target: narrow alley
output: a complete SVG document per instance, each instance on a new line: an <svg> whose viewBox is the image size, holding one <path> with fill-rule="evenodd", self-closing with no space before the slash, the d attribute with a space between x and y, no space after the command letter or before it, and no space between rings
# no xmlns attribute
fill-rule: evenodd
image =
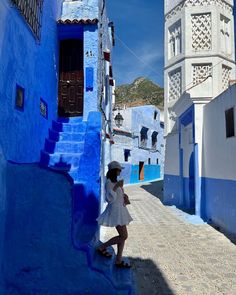
<svg viewBox="0 0 236 295"><path fill-rule="evenodd" d="M161 190L160 183L155 182L132 186L125 187L126 192L130 197L131 203L129 210L134 220L128 227L129 235L126 245L124 255L129 258L133 266L134 279L136 283L137 290L137 295L205 295L214 295L219 294L232 295L236 295L236 246L222 234L210 226L172 207L165 207L161 201ZM107 239L116 233L114 229L104 228L103 237ZM158 196L156 196L151 192L157 192Z"/></svg>

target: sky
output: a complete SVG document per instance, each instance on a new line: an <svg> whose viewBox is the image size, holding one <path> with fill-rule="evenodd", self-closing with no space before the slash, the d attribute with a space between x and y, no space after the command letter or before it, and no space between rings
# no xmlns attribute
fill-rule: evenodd
<svg viewBox="0 0 236 295"><path fill-rule="evenodd" d="M115 28L116 45L113 49L113 70L116 84L119 85L133 82L134 79L142 76L150 79L158 84L158 85L163 86L163 66L164 62L163 58L164 52L164 0L107 0L107 10L109 19L114 22Z"/></svg>

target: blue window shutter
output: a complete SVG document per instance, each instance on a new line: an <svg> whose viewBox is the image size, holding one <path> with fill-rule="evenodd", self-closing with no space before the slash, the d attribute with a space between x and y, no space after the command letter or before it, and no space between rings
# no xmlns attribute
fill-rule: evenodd
<svg viewBox="0 0 236 295"><path fill-rule="evenodd" d="M86 91L93 91L94 75L94 68L90 67L86 67Z"/></svg>

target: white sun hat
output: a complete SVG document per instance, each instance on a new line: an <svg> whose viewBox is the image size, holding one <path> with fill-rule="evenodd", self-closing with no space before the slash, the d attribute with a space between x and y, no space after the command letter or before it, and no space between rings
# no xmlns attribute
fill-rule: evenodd
<svg viewBox="0 0 236 295"><path fill-rule="evenodd" d="M121 170L125 168L123 167L122 167L120 163L116 161L113 161L108 164L108 168L109 170L116 169L120 169Z"/></svg>

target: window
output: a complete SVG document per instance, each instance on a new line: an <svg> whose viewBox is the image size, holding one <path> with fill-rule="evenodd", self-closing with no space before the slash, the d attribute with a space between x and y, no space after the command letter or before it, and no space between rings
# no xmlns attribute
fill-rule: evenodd
<svg viewBox="0 0 236 295"><path fill-rule="evenodd" d="M181 53L182 49L181 48L181 21L178 21L169 28L169 58L176 56Z"/></svg>
<svg viewBox="0 0 236 295"><path fill-rule="evenodd" d="M156 164L159 165L159 159L157 157L156 161Z"/></svg>
<svg viewBox="0 0 236 295"><path fill-rule="evenodd" d="M231 30L231 25L230 20L222 15L220 17L220 34L221 40L220 45L221 43L221 51L226 54L231 54L231 40L230 36Z"/></svg>
<svg viewBox="0 0 236 295"><path fill-rule="evenodd" d="M31 28L37 39L40 39L41 23L43 4L43 0L12 0L12 2L19 10Z"/></svg>
<svg viewBox="0 0 236 295"><path fill-rule="evenodd" d="M231 108L225 111L226 127L226 136L227 138L235 136L234 119L234 108Z"/></svg>
<svg viewBox="0 0 236 295"><path fill-rule="evenodd" d="M158 112L156 110L154 113L154 120L158 119L157 118Z"/></svg>
<svg viewBox="0 0 236 295"><path fill-rule="evenodd" d="M40 101L40 114L46 119L48 119L48 106L46 102L41 98Z"/></svg>
<svg viewBox="0 0 236 295"><path fill-rule="evenodd" d="M24 102L25 90L21 87L18 85L16 85L16 89L15 104L16 109L23 111L24 109Z"/></svg>
<svg viewBox="0 0 236 295"><path fill-rule="evenodd" d="M131 157L130 150L126 149L125 149L124 152L124 158L125 162L128 162L130 155Z"/></svg>
<svg viewBox="0 0 236 295"><path fill-rule="evenodd" d="M157 140L158 132L154 131L152 134L152 149L156 150L157 148Z"/></svg>
<svg viewBox="0 0 236 295"><path fill-rule="evenodd" d="M148 128L144 127L143 126L140 132L140 142L141 140L140 145L140 147L144 148L147 147L148 133L147 135L148 131Z"/></svg>
<svg viewBox="0 0 236 295"><path fill-rule="evenodd" d="M148 163L150 166L151 162L151 158L148 158Z"/></svg>

